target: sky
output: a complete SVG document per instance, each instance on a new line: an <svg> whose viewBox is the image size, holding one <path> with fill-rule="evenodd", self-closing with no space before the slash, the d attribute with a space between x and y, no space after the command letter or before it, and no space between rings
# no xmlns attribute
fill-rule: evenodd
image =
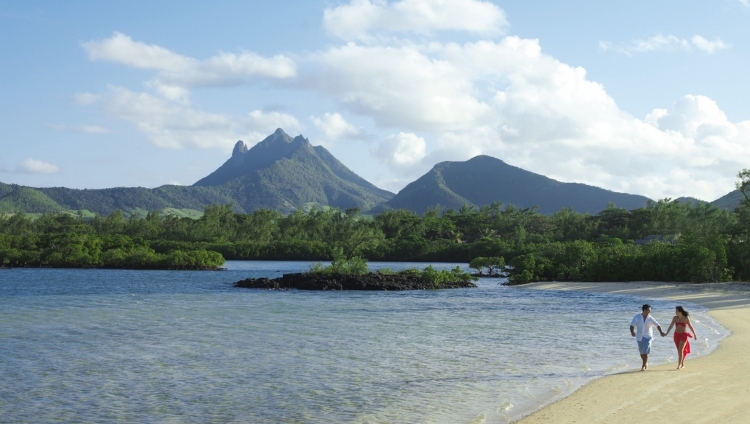
<svg viewBox="0 0 750 424"><path fill-rule="evenodd" d="M96 188L193 184L226 162L237 139L252 146L280 127L293 136L303 134L313 145L323 145L349 168L377 186L396 192L442 161L461 161L484 153L516 166L566 182L579 182L656 199L690 196L711 201L733 190L737 172L750 166L750 0L600 2L585 0L556 1L414 0L289 1L283 0L191 2L185 1L0 1L0 182L42 187Z"/></svg>

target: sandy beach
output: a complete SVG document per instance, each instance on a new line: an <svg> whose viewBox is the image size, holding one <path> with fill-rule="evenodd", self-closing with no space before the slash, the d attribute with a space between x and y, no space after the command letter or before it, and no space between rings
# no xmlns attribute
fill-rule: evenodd
<svg viewBox="0 0 750 424"><path fill-rule="evenodd" d="M726 283L709 285L637 282L629 283L556 283L525 284L522 289L572 290L626 294L674 300L676 305L682 302L691 302L710 309L710 315L733 333L722 341L717 350L709 355L687 360L684 370L676 371L676 363L650 367L648 371L633 370L595 380L569 396L518 421L520 423L620 423L647 422L744 423L750 421L750 312L750 285ZM634 347L633 352L622 352L638 357ZM622 331L628 331L626 322ZM628 321L631 317L623 317L623 321Z"/></svg>

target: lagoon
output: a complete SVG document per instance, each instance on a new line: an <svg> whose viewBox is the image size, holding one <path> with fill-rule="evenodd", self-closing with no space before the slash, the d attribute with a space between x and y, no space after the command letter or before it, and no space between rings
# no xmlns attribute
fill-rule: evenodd
<svg viewBox="0 0 750 424"><path fill-rule="evenodd" d="M620 295L530 290L500 286L500 279L481 279L475 289L396 292L324 292L248 290L232 287L233 282L250 277L274 277L308 269L310 262L229 261L225 272L40 269L0 270L0 421L181 422L355 422L505 423L569 393L593 378L639 366L639 359L627 326L645 300L654 305L654 315L666 328L671 318L674 302ZM696 355L707 355L728 332L698 308L693 308L701 339L693 345ZM674 361L672 338L656 339L652 364ZM428 264L370 263L371 270L386 267L395 270ZM432 264L444 270L458 264Z"/></svg>

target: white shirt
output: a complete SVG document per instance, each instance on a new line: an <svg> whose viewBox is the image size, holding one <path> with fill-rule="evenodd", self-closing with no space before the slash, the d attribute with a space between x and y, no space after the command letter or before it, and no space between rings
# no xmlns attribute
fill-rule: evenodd
<svg viewBox="0 0 750 424"><path fill-rule="evenodd" d="M636 328L636 340L641 341L643 337L653 338L653 329L660 326L650 313L644 322L642 313L636 314L632 320L630 325Z"/></svg>

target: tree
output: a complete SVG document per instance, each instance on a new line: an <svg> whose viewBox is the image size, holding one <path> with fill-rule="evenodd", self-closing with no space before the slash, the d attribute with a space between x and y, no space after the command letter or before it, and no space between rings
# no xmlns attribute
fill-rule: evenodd
<svg viewBox="0 0 750 424"><path fill-rule="evenodd" d="M744 200L745 204L750 205L750 169L744 169L739 172L737 176L739 180L736 184L736 188L742 193L745 199Z"/></svg>

